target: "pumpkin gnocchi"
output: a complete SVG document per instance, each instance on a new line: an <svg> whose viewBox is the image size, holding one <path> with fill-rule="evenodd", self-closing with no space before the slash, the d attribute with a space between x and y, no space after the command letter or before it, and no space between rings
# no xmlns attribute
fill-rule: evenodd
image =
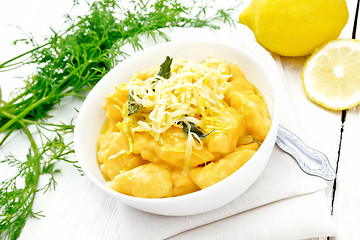
<svg viewBox="0 0 360 240"><path fill-rule="evenodd" d="M270 128L271 122L266 103L254 85L247 81L243 73L236 64L218 58L208 58L201 62L184 59L174 60L168 56L161 65L157 65L133 75L128 83L115 86L115 92L106 96L103 107L106 112L107 120L98 138L98 146L97 157L100 169L108 183L109 187L121 193L137 197L150 198L158 198L179 196L206 188L226 178L246 163L262 144Z"/></svg>

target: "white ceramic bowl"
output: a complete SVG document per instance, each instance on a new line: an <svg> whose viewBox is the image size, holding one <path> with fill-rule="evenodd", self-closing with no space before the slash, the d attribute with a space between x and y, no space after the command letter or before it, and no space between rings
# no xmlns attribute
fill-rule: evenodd
<svg viewBox="0 0 360 240"><path fill-rule="evenodd" d="M176 216L191 215L201 213L218 208L235 199L252 185L262 172L269 159L273 149L278 127L278 104L277 75L273 73L276 65L268 53L260 47L256 49L252 46L247 46L246 42L238 45L228 45L224 43L213 41L187 41L185 42L172 42L161 44L135 54L111 70L90 92L82 106L76 122L74 138L76 156L87 176L99 187L108 194L135 208L156 214ZM105 111L101 108L106 94L114 92L114 85L127 82L132 74L162 62L166 56L190 58L197 60L202 60L207 57L217 57L236 63L244 73L248 81L252 82L262 94L267 102L272 120L272 125L265 140L254 156L237 171L225 179L205 189L189 194L176 197L157 199L138 198L118 193L107 186L98 165L96 156L97 146L97 139L105 119ZM272 64L266 64L261 60L264 55L272 60Z"/></svg>

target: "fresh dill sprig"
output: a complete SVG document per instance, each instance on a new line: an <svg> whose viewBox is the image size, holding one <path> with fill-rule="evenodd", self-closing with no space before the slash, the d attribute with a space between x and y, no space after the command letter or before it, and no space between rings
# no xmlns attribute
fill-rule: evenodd
<svg viewBox="0 0 360 240"><path fill-rule="evenodd" d="M178 0L157 0L152 2L145 0L133 0L125 7L115 0L104 0L94 2L89 8L88 14L74 18L67 16L66 23L68 27L65 31L57 32L51 29L51 35L45 39L45 44L39 45L32 35L28 33L28 38L17 40L13 43L21 42L33 47L29 51L0 64L0 72L7 71L29 64L37 66L34 74L26 78L24 87L16 91L8 102L1 98L1 88L0 92L0 148L3 148L10 136L21 131L26 135L31 146L25 159L18 159L11 153L4 157L0 162L16 169L16 174L11 178L0 183L0 239L17 239L29 216L37 218L42 216L40 212L33 212L32 207L35 195L40 191L47 191L56 187L55 174L61 170L56 167L56 162L63 161L73 164L80 172L81 170L73 159L74 152L72 142L66 141L64 136L73 132L74 125L71 120L69 124L53 122L49 111L60 104L64 98L79 98L83 100L90 89L108 72L120 61L129 55L123 51L125 45L130 45L136 50L142 49L141 36L146 36L155 40L159 37L169 41L162 29L176 27L208 27L214 29L219 29L219 23L235 24L230 15L235 8L217 9L210 7L213 1L194 1L186 6ZM50 176L49 181L45 186L38 186L39 177L46 174ZM207 14L210 9L212 14Z"/></svg>

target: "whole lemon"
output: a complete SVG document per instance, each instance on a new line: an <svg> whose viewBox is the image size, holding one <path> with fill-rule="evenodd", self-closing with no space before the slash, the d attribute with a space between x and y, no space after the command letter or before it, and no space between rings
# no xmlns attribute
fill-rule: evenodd
<svg viewBox="0 0 360 240"><path fill-rule="evenodd" d="M250 28L253 32L258 42L269 50L283 56L302 56L310 54L317 48L329 41L337 38L348 21L349 14L345 0L252 0L251 4L239 15L239 21Z"/></svg>

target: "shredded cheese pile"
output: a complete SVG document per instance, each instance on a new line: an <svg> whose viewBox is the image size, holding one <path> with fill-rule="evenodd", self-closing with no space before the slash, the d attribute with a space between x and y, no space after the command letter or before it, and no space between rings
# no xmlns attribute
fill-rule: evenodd
<svg viewBox="0 0 360 240"><path fill-rule="evenodd" d="M142 109L132 116L128 116L126 108L124 108L123 121L118 124L118 128L130 135L131 131L138 132L147 132L153 136L158 142L160 135L173 126L183 128L179 122L185 123L190 130L190 123L194 124L206 133L214 129L217 131L226 131L228 127L219 121L217 117L223 114L227 105L224 100L225 93L231 85L228 81L231 75L225 75L225 69L219 67L218 60L214 58L208 58L202 63L198 63L191 60L179 59L174 61L171 67L171 74L169 79L155 75L144 80L137 78L135 74L128 84L119 85L119 89L126 89L132 97L137 103L142 105ZM202 145L199 137L189 131L185 153L185 164L190 161L192 147L199 149Z"/></svg>

